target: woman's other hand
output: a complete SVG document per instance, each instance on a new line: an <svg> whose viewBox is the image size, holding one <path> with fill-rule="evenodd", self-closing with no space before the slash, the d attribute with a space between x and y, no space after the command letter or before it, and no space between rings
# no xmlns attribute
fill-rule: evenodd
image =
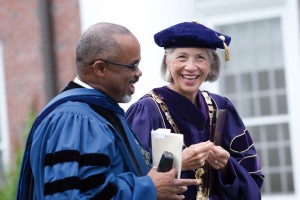
<svg viewBox="0 0 300 200"><path fill-rule="evenodd" d="M182 171L198 169L198 168L203 166L204 165L206 160L207 160L210 153L211 149L214 145L212 142L208 141L204 142L203 142L196 144L194 144L183 150L182 155Z"/></svg>

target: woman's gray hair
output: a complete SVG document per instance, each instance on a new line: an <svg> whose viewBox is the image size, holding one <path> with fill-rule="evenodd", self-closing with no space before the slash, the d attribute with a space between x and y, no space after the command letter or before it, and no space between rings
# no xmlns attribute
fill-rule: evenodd
<svg viewBox="0 0 300 200"><path fill-rule="evenodd" d="M205 81L213 82L217 80L219 78L221 65L221 61L219 56L216 51L217 50L211 49L207 49L208 55L210 61L211 67L211 71L206 78ZM163 79L164 80L171 83L172 81L173 83L173 78L168 69L166 63L167 56L168 56L173 52L175 48L167 48L169 49L165 49L165 52L162 60L161 67L161 75Z"/></svg>

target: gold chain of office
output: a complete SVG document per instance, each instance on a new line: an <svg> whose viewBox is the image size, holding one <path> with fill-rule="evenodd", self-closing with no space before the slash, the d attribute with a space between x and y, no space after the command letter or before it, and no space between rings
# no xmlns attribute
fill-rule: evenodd
<svg viewBox="0 0 300 200"><path fill-rule="evenodd" d="M209 188L204 188L204 175L207 170L203 168L208 168L204 166L195 170L195 178L199 180L200 182L199 189L197 193L196 200L209 200L209 197L210 193ZM175 133L180 134L180 132L171 115L166 104L164 103L154 91L150 91L149 93L154 101L157 103L164 112L167 119L169 123L173 129ZM204 97L209 110L210 124L210 126L212 122L213 110L214 109L211 98L208 94L207 92L202 90L201 92ZM162 119L165 126L165 124L164 119L161 113L159 108L158 108ZM187 147L186 146L184 142L183 143L183 149Z"/></svg>

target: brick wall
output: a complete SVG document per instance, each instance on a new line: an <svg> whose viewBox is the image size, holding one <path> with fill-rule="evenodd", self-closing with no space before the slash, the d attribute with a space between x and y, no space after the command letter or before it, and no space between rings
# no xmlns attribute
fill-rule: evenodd
<svg viewBox="0 0 300 200"><path fill-rule="evenodd" d="M11 153L13 153L15 147L23 143L21 135L26 118L31 108L35 107L38 113L48 101L46 97L44 67L42 51L41 32L39 6L39 0L0 0L0 39L3 43L5 72L5 78L7 94L8 115ZM57 76L57 80L52 80L57 82L57 90L60 91L68 81L74 77L75 73L75 46L80 33L80 28L79 5L78 0L69 0L65 1L55 0L51 0L51 11L54 43L55 61Z"/></svg>
<svg viewBox="0 0 300 200"><path fill-rule="evenodd" d="M79 5L78 0L69 0L65 1L57 0L53 0L53 7L52 11L53 17L55 42L55 51L57 70L57 85L59 91L64 88L67 83L68 83L70 79L73 79L76 73L75 62L75 50L77 41L80 35L80 26Z"/></svg>

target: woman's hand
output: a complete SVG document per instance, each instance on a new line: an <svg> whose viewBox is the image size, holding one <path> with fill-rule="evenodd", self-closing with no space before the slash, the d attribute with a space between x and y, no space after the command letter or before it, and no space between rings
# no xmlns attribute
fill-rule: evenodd
<svg viewBox="0 0 300 200"><path fill-rule="evenodd" d="M208 158L211 151L211 149L214 145L212 142L208 141L204 142L203 142L196 144L194 144L183 150L182 155L182 171L191 170L193 170L203 166Z"/></svg>
<svg viewBox="0 0 300 200"><path fill-rule="evenodd" d="M210 153L207 159L208 163L215 169L217 170L220 169L225 169L226 165L227 167L228 160L230 156L229 152L228 152L220 146L217 146L213 145L210 150Z"/></svg>

